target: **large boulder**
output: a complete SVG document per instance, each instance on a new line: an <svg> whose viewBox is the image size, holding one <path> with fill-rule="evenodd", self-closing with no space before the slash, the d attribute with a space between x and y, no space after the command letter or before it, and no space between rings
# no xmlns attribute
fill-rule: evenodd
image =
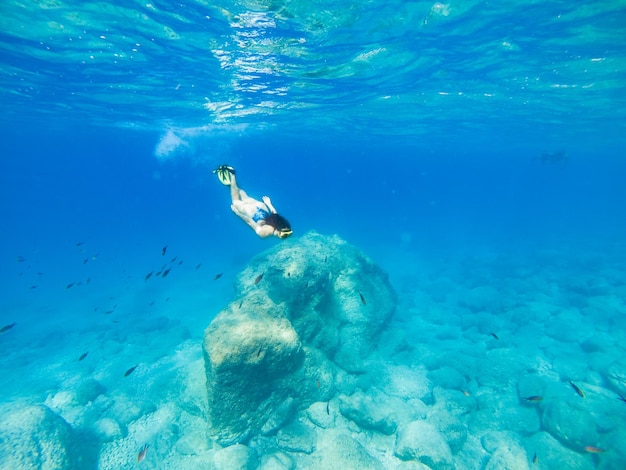
<svg viewBox="0 0 626 470"><path fill-rule="evenodd" d="M34 468L44 470L65 470L85 468L82 462L76 436L73 430L65 420L45 406L15 406L4 405L0 410L0 458L0 469L21 469Z"/></svg>
<svg viewBox="0 0 626 470"><path fill-rule="evenodd" d="M326 402L336 394L335 379L338 373L365 371L368 357L376 346L380 334L392 315L396 304L395 295L385 273L360 251L336 236L328 237L315 233L310 233L297 240L289 240L253 259L236 280L237 298L216 316L205 332L203 347L205 362L209 403L209 421L211 434L222 446L246 442L253 435L279 431L275 423L288 422L291 413L306 408L314 402ZM288 409L280 405L286 402L292 403Z"/></svg>

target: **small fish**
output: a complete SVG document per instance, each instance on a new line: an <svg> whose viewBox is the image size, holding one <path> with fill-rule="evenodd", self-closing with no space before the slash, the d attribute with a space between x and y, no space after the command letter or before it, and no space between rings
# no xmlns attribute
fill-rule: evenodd
<svg viewBox="0 0 626 470"><path fill-rule="evenodd" d="M177 260L177 256L176 256L172 258L170 262L172 264Z"/></svg>
<svg viewBox="0 0 626 470"><path fill-rule="evenodd" d="M138 366L136 365L130 368L124 373L124 377L127 377L133 373Z"/></svg>
<svg viewBox="0 0 626 470"><path fill-rule="evenodd" d="M576 392L580 397L585 398L585 395L582 389L580 389L577 385L570 381L569 383Z"/></svg>
<svg viewBox="0 0 626 470"><path fill-rule="evenodd" d="M170 298L171 297L167 297L165 300L165 302L169 302Z"/></svg>
<svg viewBox="0 0 626 470"><path fill-rule="evenodd" d="M149 305L149 306L153 306L155 303L155 301L151 301Z"/></svg>
<svg viewBox="0 0 626 470"><path fill-rule="evenodd" d="M607 450L594 446L589 445L584 447L584 450L589 453L594 453L598 454L599 453L603 453Z"/></svg>
<svg viewBox="0 0 626 470"><path fill-rule="evenodd" d="M470 392L464 389L460 391L462 392L464 396L469 397L471 396Z"/></svg>
<svg viewBox="0 0 626 470"><path fill-rule="evenodd" d="M203 265L200 263L198 264L197 264L195 268L196 270L201 269L199 268Z"/></svg>
<svg viewBox="0 0 626 470"><path fill-rule="evenodd" d="M67 286L66 284L66 289L68 289L72 288L75 284L73 281L71 284L70 282Z"/></svg>
<svg viewBox="0 0 626 470"><path fill-rule="evenodd" d="M109 315L109 314L113 313L114 310L108 310L104 312L105 315Z"/></svg>
<svg viewBox="0 0 626 470"><path fill-rule="evenodd" d="M491 332L489 333L490 335L491 336L497 340L499 340L499 338L495 333Z"/></svg>
<svg viewBox="0 0 626 470"><path fill-rule="evenodd" d="M168 270L163 271L162 276L162 278L168 277L167 276L169 273L171 269L171 268L166 269Z"/></svg>
<svg viewBox="0 0 626 470"><path fill-rule="evenodd" d="M239 304L238 309L242 309L241 308L243 304L243 299Z"/></svg>
<svg viewBox="0 0 626 470"><path fill-rule="evenodd" d="M537 464L538 461L538 457L536 451L533 456L532 461L533 464Z"/></svg>
<svg viewBox="0 0 626 470"><path fill-rule="evenodd" d="M155 277L157 277L161 275L163 271L159 271L155 273Z"/></svg>
<svg viewBox="0 0 626 470"><path fill-rule="evenodd" d="M31 289L31 290L36 288L39 286L35 285L31 285L29 289Z"/></svg>
<svg viewBox="0 0 626 470"><path fill-rule="evenodd" d="M360 291L359 290L359 294L362 304L365 305L366 305L366 300Z"/></svg>
<svg viewBox="0 0 626 470"><path fill-rule="evenodd" d="M85 352L81 354L78 359L79 362L83 360L87 357L88 353L89 352Z"/></svg>
<svg viewBox="0 0 626 470"><path fill-rule="evenodd" d="M168 245L164 245L166 246L163 246L162 251L162 256L164 256L165 255L167 251Z"/></svg>
<svg viewBox="0 0 626 470"><path fill-rule="evenodd" d="M322 387L321 386L320 380L317 380L317 387L318 389Z"/></svg>
<svg viewBox="0 0 626 470"><path fill-rule="evenodd" d="M181 260L178 262L178 266L181 266L183 264L183 260Z"/></svg>
<svg viewBox="0 0 626 470"><path fill-rule="evenodd" d="M3 333L10 330L15 327L16 323L17 322L14 322L11 324L6 325L1 328L0 329L0 333Z"/></svg>
<svg viewBox="0 0 626 470"><path fill-rule="evenodd" d="M20 262L20 263L25 261L26 259L25 257L21 256L17 256L17 261Z"/></svg>
<svg viewBox="0 0 626 470"><path fill-rule="evenodd" d="M254 281L254 285L258 285L258 284L262 279L264 275L264 273L263 273L259 275L258 275Z"/></svg>
<svg viewBox="0 0 626 470"><path fill-rule="evenodd" d="M89 276L86 280L86 284L89 284L90 283L90 279Z"/></svg>
<svg viewBox="0 0 626 470"><path fill-rule="evenodd" d="M534 395L532 396L525 397L523 398L525 401L532 402L538 402L543 400L543 397L541 396Z"/></svg>
<svg viewBox="0 0 626 470"><path fill-rule="evenodd" d="M137 462L139 463L143 461L145 459L147 451L149 447L148 444L145 444L140 450L137 457Z"/></svg>
<svg viewBox="0 0 626 470"><path fill-rule="evenodd" d="M83 264L87 264L87 263L89 260L89 258L85 258L83 261Z"/></svg>
<svg viewBox="0 0 626 470"><path fill-rule="evenodd" d="M625 397L622 395L618 393L619 397L617 399L625 403L626 403L626 397Z"/></svg>
<svg viewBox="0 0 626 470"><path fill-rule="evenodd" d="M327 261L327 256L325 256L324 261L325 264Z"/></svg>
<svg viewBox="0 0 626 470"><path fill-rule="evenodd" d="M153 275L154 271L153 271L149 272L149 273L145 275L144 280L145 281L146 281Z"/></svg>
<svg viewBox="0 0 626 470"><path fill-rule="evenodd" d="M223 273L219 273L215 275L213 279L213 280L217 280L221 278L223 275Z"/></svg>
<svg viewBox="0 0 626 470"><path fill-rule="evenodd" d="M256 356L258 358L260 355L262 351L262 348L259 348L259 349Z"/></svg>
<svg viewBox="0 0 626 470"><path fill-rule="evenodd" d="M327 402L326 409L326 411L328 415L330 414L329 409L329 402Z"/></svg>
<svg viewBox="0 0 626 470"><path fill-rule="evenodd" d="M79 247L80 246L84 244L84 242L77 242L75 246Z"/></svg>

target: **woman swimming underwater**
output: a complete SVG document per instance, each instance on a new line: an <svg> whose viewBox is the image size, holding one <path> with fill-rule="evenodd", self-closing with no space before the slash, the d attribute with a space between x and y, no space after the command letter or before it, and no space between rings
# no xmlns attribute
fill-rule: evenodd
<svg viewBox="0 0 626 470"><path fill-rule="evenodd" d="M213 171L224 185L230 186L232 202L231 207L232 211L251 227L259 237L266 238L273 235L283 239L288 237L293 234L289 222L284 217L278 214L269 197L263 196L261 202L247 195L245 191L239 188L236 181L235 172L234 168L226 165L222 165Z"/></svg>

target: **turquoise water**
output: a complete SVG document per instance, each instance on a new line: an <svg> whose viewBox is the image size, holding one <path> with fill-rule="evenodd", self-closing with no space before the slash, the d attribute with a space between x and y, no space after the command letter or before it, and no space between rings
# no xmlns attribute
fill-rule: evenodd
<svg viewBox="0 0 626 470"><path fill-rule="evenodd" d="M626 2L605 2L221 2L4 1L0 9L0 260L0 312L1 414L0 463L15 465L14 455L39 455L41 468L228 468L207 432L202 332L237 293L234 280L256 255L286 242L259 238L231 212L229 193L210 171L222 162L235 166L241 186L255 198L267 194L292 224L295 240L310 231L339 236L359 248L387 272L398 299L397 310L375 348L381 353L370 375L350 389L339 387L329 402L334 409L358 393L408 402L449 443L451 459L406 458L392 435L365 428L338 411L324 429L299 414L293 420L318 429L316 451L289 450L271 435L244 443L258 454L249 468L290 468L270 459L277 448L296 469L313 465L338 432L348 435L385 468L417 468L417 460L434 468L525 468L554 468L555 462L570 461L570 468L625 468L626 370L624 359L626 296L626 43ZM414 378L405 396L389 385L401 375ZM146 458L137 464L137 453L148 443ZM59 459L66 450L82 463ZM47 424L65 438L50 438ZM524 398L537 393L543 400L529 403ZM583 389L585 398L574 392L570 381ZM21 469L35 464L24 456ZM14 436L24 435L18 450Z"/></svg>

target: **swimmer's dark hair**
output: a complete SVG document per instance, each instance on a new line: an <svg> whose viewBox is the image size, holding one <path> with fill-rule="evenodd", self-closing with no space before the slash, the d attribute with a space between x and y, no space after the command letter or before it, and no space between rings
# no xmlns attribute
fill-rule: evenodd
<svg viewBox="0 0 626 470"><path fill-rule="evenodd" d="M265 224L272 226L276 230L280 232L285 234L285 237L289 236L292 232L290 224L287 219L280 215L276 213L272 213L268 215L264 218Z"/></svg>

